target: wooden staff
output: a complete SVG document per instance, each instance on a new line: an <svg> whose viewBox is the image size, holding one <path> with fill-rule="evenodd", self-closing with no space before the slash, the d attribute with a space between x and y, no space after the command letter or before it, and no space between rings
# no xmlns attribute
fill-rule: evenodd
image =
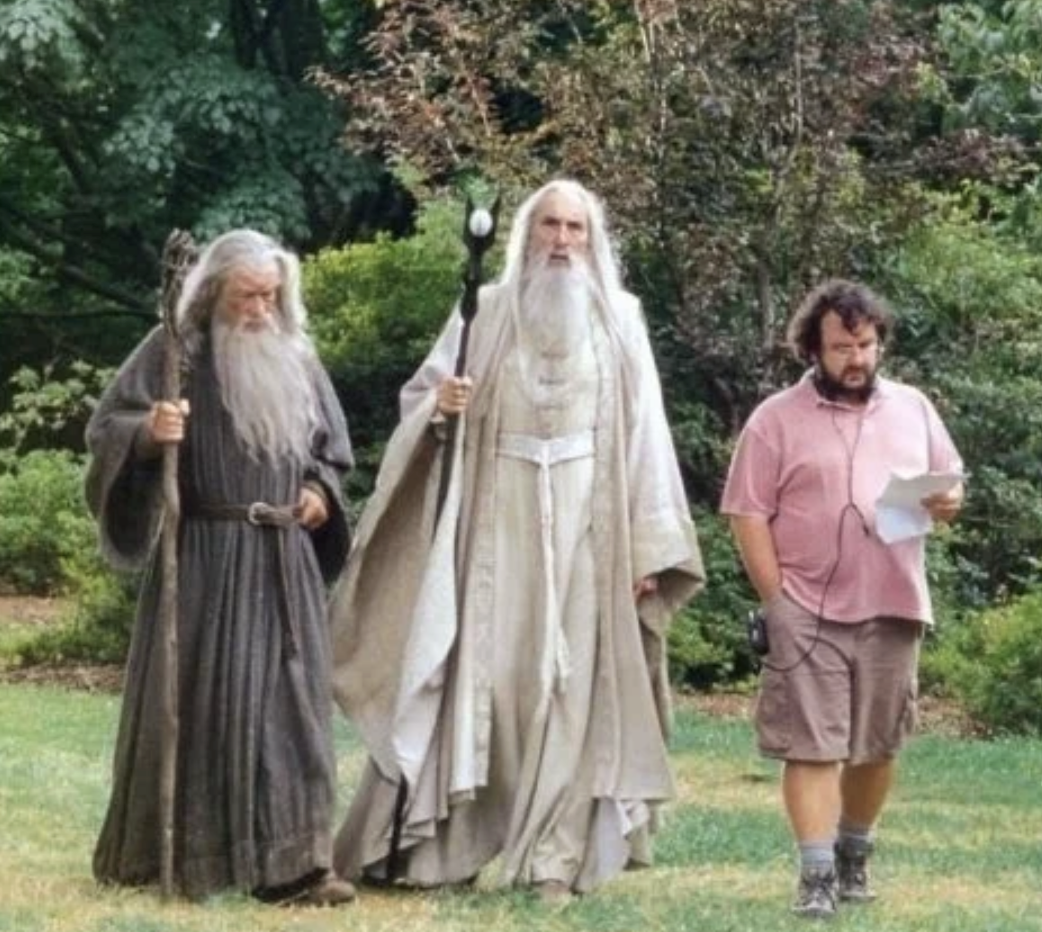
<svg viewBox="0 0 1042 932"><path fill-rule="evenodd" d="M162 461L162 487L164 507L161 534L162 575L159 608L163 656L162 673L160 804L161 829L160 878L162 896L168 899L174 895L174 819L179 731L178 689L178 554L177 550L180 515L178 476L179 444L170 443L163 446ZM198 254L191 234L175 229L168 237L163 249L160 312L166 334L162 398L176 404L180 403L182 353L177 314L177 305L185 275Z"/></svg>

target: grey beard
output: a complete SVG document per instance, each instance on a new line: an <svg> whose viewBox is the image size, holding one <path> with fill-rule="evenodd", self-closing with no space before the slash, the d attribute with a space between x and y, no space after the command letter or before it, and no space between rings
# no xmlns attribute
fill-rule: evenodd
<svg viewBox="0 0 1042 932"><path fill-rule="evenodd" d="M589 268L585 262L576 259L567 269L550 265L543 258L526 276L521 288L520 303L519 337L522 347L543 356L560 359L572 355L588 341L591 332L592 282Z"/></svg>
<svg viewBox="0 0 1042 932"><path fill-rule="evenodd" d="M306 363L311 353L309 344L281 333L275 326L256 332L215 321L213 325L214 364L223 404L230 416L235 430L251 455L258 460L266 458L273 463L286 457L302 463L309 459L311 438L318 424L317 401Z"/></svg>

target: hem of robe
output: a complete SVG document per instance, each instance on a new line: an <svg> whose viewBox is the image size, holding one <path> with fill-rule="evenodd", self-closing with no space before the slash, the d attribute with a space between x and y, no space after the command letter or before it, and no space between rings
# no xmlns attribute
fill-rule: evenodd
<svg viewBox="0 0 1042 932"><path fill-rule="evenodd" d="M658 826L658 809L665 799L625 799L604 796L595 800L593 817L585 849L577 857L571 852L535 861L522 873L499 872L497 887L524 886L547 880L560 880L579 893L587 893L631 867L652 864L650 840ZM396 786L379 775L371 761L334 844L334 867L338 874L353 881L364 877L386 881ZM423 851L420 866L412 856L421 845L437 846L447 831L453 812L473 803L467 801L451 807L449 817L403 826L400 849L404 856L400 881L409 886L435 888L469 881L499 856L520 864L526 855L504 852L501 845L469 845L450 860L429 849Z"/></svg>
<svg viewBox="0 0 1042 932"><path fill-rule="evenodd" d="M314 872L329 870L332 866L332 838L329 831L309 833L270 845L257 846L254 842L238 842L226 852L178 860L175 854L174 885L179 893L190 899L198 900L222 891L233 890L251 893L259 889L287 886ZM160 883L160 864L157 860L147 864L135 863L132 870L95 869L95 880L102 884L136 887L145 887Z"/></svg>

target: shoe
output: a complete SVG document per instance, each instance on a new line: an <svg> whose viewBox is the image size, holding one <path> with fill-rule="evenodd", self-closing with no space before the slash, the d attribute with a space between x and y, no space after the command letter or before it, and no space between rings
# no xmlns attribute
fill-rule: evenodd
<svg viewBox="0 0 1042 932"><path fill-rule="evenodd" d="M357 892L353 884L339 877L334 873L329 871L315 883L308 887L293 899L285 901L285 905L294 905L326 907L333 907L342 905L352 902L357 897Z"/></svg>
<svg viewBox="0 0 1042 932"><path fill-rule="evenodd" d="M556 880L547 880L535 883L533 887L540 902L548 906L563 906L572 900L573 893L569 885L562 881Z"/></svg>
<svg viewBox="0 0 1042 932"><path fill-rule="evenodd" d="M840 900L855 903L869 903L876 899L877 894L870 885L867 862L874 849L874 845L870 842L857 848L843 845L838 841L835 847L836 867Z"/></svg>
<svg viewBox="0 0 1042 932"><path fill-rule="evenodd" d="M837 912L838 879L835 871L829 867L824 869L808 869L801 874L798 886L796 901L792 908L793 913L807 918L824 919L832 918Z"/></svg>

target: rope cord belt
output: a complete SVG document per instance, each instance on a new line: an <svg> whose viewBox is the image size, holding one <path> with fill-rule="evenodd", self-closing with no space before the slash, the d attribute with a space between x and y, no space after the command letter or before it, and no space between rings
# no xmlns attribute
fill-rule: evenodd
<svg viewBox="0 0 1042 932"><path fill-rule="evenodd" d="M595 435L593 429L551 439L517 433L500 432L497 439L497 455L534 464L539 468L539 482L538 486L541 532L541 545L546 596L544 611L544 632L548 642L552 647L552 669L546 673L556 688L562 687L570 673L570 662L567 642L561 624L561 615L555 578L554 511L551 471L552 467L565 462L592 457L595 451Z"/></svg>

